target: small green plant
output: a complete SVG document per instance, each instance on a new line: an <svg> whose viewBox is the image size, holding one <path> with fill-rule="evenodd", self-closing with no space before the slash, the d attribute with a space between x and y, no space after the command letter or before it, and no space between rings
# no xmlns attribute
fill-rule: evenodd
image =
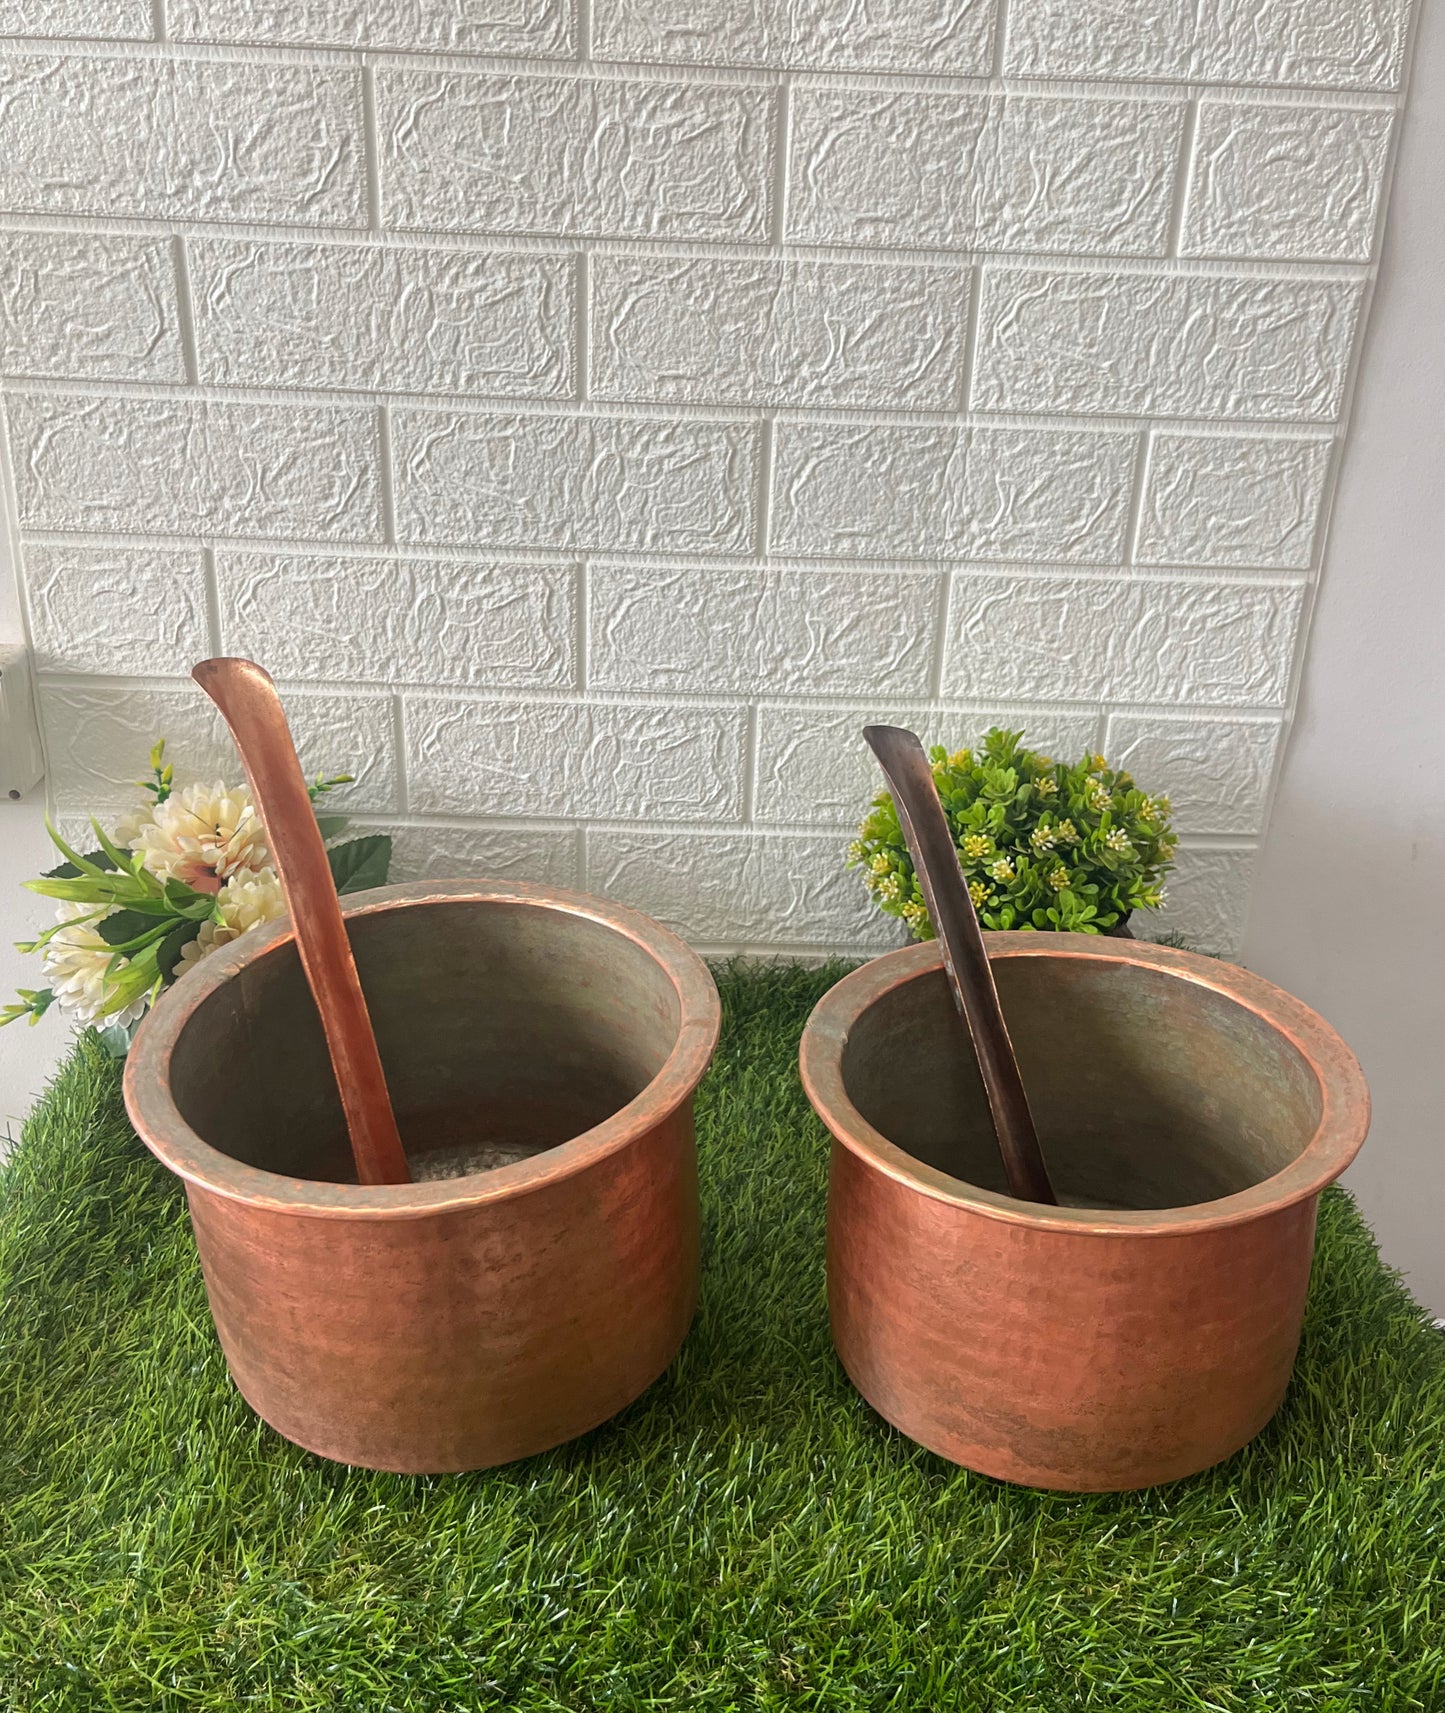
<svg viewBox="0 0 1445 1713"><path fill-rule="evenodd" d="M933 775L976 908L984 927L1102 933L1121 925L1137 909L1161 909L1166 899L1163 877L1171 866L1176 839L1169 825L1170 800L1138 790L1128 773L1110 768L1102 756L1091 753L1070 768L1023 747L1023 733L990 729L978 750L931 748ZM906 922L916 940L935 937L890 794L877 797L849 851L849 865L860 868L881 910Z"/></svg>

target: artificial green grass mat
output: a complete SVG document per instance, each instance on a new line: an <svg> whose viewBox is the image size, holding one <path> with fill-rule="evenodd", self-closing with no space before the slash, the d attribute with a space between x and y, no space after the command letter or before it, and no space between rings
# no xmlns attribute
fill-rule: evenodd
<svg viewBox="0 0 1445 1713"><path fill-rule="evenodd" d="M1254 1445L1212 1473L1142 1494L1081 1498L1014 1489L954 1468L890 1430L853 1392L832 1355L825 1313L822 1250L827 1149L795 1078L796 1040L810 1008L839 970L724 969L725 1037L698 1104L706 1228L702 1309L679 1361L624 1415L576 1444L500 1471L423 1480L336 1468L285 1443L258 1422L230 1386L209 1319L182 1196L126 1126L115 1067L83 1041L37 1111L3 1180L0 1472L0 1706L12 1713L57 1709L516 1710L1034 1710L1105 1709L1144 1713L1445 1709L1445 1600L1438 1575L1445 1530L1445 1343L1377 1259L1370 1235L1344 1193L1328 1194L1299 1373L1282 1413Z"/></svg>

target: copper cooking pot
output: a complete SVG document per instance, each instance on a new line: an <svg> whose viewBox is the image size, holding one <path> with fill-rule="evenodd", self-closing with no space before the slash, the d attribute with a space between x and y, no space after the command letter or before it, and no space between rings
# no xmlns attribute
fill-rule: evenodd
<svg viewBox="0 0 1445 1713"><path fill-rule="evenodd" d="M1299 1001L1245 970L1176 949L1081 935L1013 933L984 936L1053 1181L1065 1206L1048 1207L1008 1196L975 1059L953 1006L934 941L886 954L844 978L818 1004L804 1032L800 1068L809 1097L833 1136L828 1218L828 1294L835 1348L858 1390L888 1420L919 1443L968 1468L1025 1485L1081 1491L1133 1489L1195 1473L1243 1447L1277 1411L1292 1371L1307 1293L1319 1194L1352 1160L1368 1131L1369 1097L1356 1060L1330 1026Z"/></svg>
<svg viewBox="0 0 1445 1713"><path fill-rule="evenodd" d="M344 1122L320 1027L286 921L244 936L181 978L139 1030L125 1070L126 1106L145 1144L184 1180L213 1317L235 1384L258 1413L287 1439L340 1462L414 1474L481 1468L529 1455L584 1433L635 1399L672 1361L690 1324L697 1297L700 1223L691 1100L718 1038L719 1003L708 969L680 939L645 916L610 902L541 886L479 881L392 886L342 901L404 1142L415 1172L439 1149L491 1145L526 1157L463 1177L364 1187L350 1181Z"/></svg>

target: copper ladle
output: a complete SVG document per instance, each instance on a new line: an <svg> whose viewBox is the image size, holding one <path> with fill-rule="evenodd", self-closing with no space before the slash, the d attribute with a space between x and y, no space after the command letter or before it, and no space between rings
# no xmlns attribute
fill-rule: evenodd
<svg viewBox="0 0 1445 1713"><path fill-rule="evenodd" d="M1001 1007L979 924L926 755L917 735L903 728L868 725L863 734L885 773L924 898L937 934L952 995L974 1046L1011 1195L1018 1199L1057 1206Z"/></svg>
<svg viewBox="0 0 1445 1713"><path fill-rule="evenodd" d="M268 672L247 659L220 657L200 662L191 674L220 710L236 743L285 895L300 959L320 1017L342 1105L360 1184L407 1183L412 1177L398 1131L374 1035L323 840L278 693Z"/></svg>

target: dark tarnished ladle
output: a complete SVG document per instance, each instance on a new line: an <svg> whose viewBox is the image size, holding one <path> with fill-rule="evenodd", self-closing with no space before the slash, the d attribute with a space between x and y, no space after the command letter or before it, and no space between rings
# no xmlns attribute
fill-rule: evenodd
<svg viewBox="0 0 1445 1713"><path fill-rule="evenodd" d="M974 1046L1011 1195L1019 1199L1057 1206L1003 1014L979 925L925 751L915 733L893 726L867 726L863 734L883 769L941 950L953 998Z"/></svg>
<svg viewBox="0 0 1445 1713"><path fill-rule="evenodd" d="M236 743L286 899L300 959L319 1014L341 1100L360 1184L407 1183L412 1179L395 1120L386 1081L323 840L278 693L268 672L250 660L220 657L198 663L192 675L220 710Z"/></svg>

